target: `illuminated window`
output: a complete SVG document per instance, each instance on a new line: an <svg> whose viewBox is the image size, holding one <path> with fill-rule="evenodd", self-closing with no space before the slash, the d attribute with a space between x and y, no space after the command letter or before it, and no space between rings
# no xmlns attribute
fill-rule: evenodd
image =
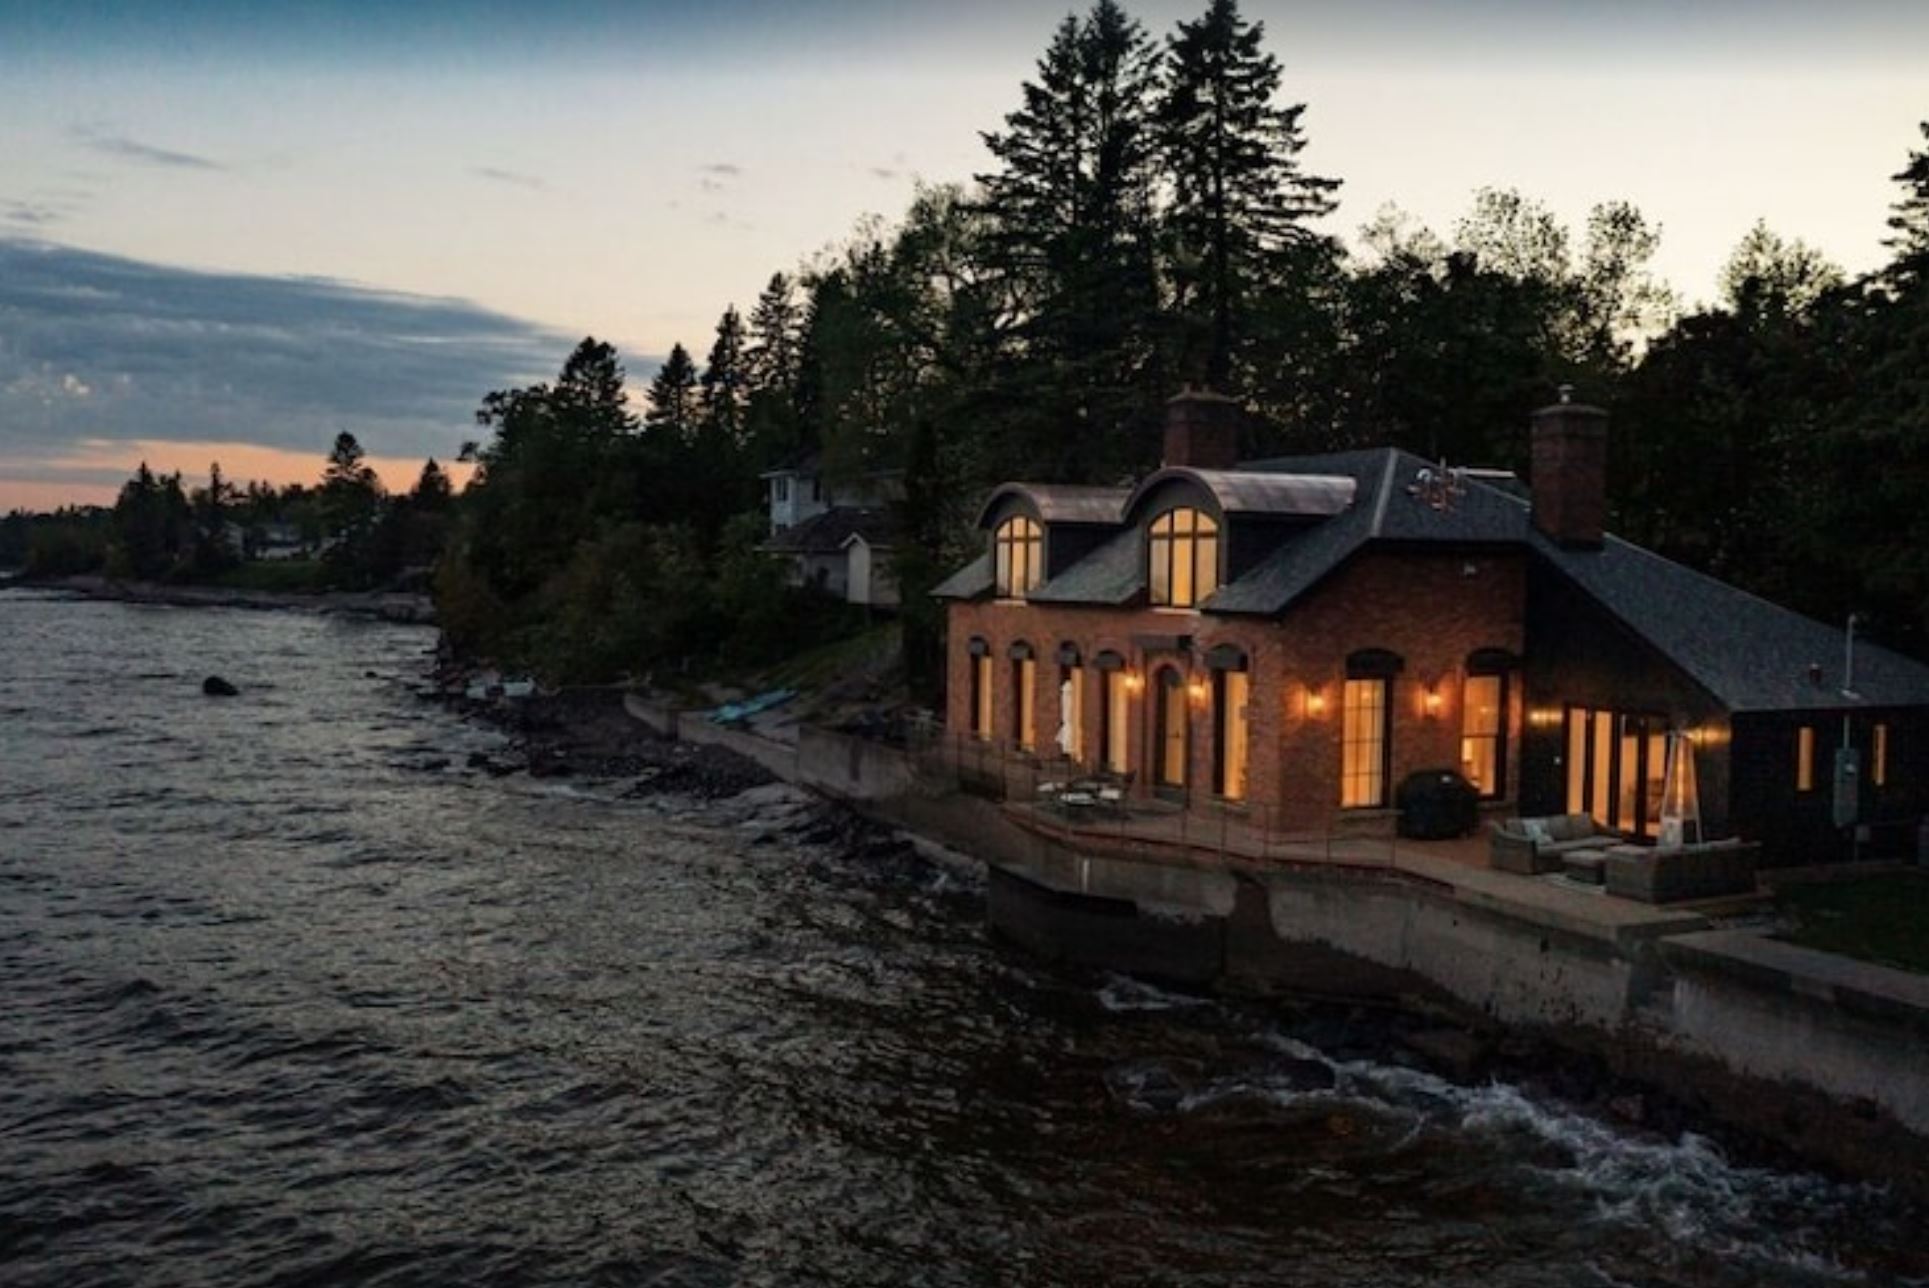
<svg viewBox="0 0 1929 1288"><path fill-rule="evenodd" d="M1815 732L1813 726L1803 726L1798 731L1796 786L1798 792L1809 792L1814 790L1814 770Z"/></svg>
<svg viewBox="0 0 1929 1288"><path fill-rule="evenodd" d="M1588 794L1587 759L1589 710L1584 707L1568 707L1567 711L1566 790L1566 813L1583 814L1588 812Z"/></svg>
<svg viewBox="0 0 1929 1288"><path fill-rule="evenodd" d="M1035 750L1036 740L1035 701L1036 663L1027 650L1027 655L1014 659L1012 664L1014 735L1019 747L1026 751Z"/></svg>
<svg viewBox="0 0 1929 1288"><path fill-rule="evenodd" d="M1220 670L1215 672L1215 731L1217 791L1223 799L1237 801L1246 798L1249 748L1249 716L1250 682L1248 673L1242 670Z"/></svg>
<svg viewBox="0 0 1929 1288"><path fill-rule="evenodd" d="M1061 745L1066 755L1074 761L1082 762L1084 758L1083 725L1083 707L1084 667L1076 665L1061 666L1060 695L1060 716L1063 733Z"/></svg>
<svg viewBox="0 0 1929 1288"><path fill-rule="evenodd" d="M1007 520L996 529L994 543L996 594L1002 598L1023 598L1040 583L1043 573L1042 548L1042 530L1039 524L1027 517L1019 516Z"/></svg>
<svg viewBox="0 0 1929 1288"><path fill-rule="evenodd" d="M1382 677L1349 679L1345 682L1343 708L1341 805L1346 808L1383 807L1386 799L1386 766L1388 746L1388 680Z"/></svg>
<svg viewBox="0 0 1929 1288"><path fill-rule="evenodd" d="M982 640L973 640L974 652L970 659L971 665L971 735L979 739L990 739L992 727L992 660Z"/></svg>
<svg viewBox="0 0 1929 1288"><path fill-rule="evenodd" d="M1873 786L1880 788L1886 785L1889 736L1889 729L1887 723L1876 723L1873 729L1871 757L1871 775L1870 780Z"/></svg>
<svg viewBox="0 0 1929 1288"><path fill-rule="evenodd" d="M1211 595L1219 587L1218 525L1209 515L1195 509L1183 508L1165 512L1152 522L1149 535L1149 573L1151 602L1155 605L1190 608Z"/></svg>
<svg viewBox="0 0 1929 1288"><path fill-rule="evenodd" d="M1103 690L1101 742L1105 770L1124 775L1128 770L1129 691L1125 673L1117 668L1103 671Z"/></svg>
<svg viewBox="0 0 1929 1288"><path fill-rule="evenodd" d="M1503 793L1506 677L1498 674L1468 675L1464 682L1462 700L1463 724L1460 756L1462 773L1475 787L1483 798L1497 798Z"/></svg>

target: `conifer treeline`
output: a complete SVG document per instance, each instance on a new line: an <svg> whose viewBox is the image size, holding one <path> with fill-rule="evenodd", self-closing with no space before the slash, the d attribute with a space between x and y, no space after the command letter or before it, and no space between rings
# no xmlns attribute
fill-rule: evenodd
<svg viewBox="0 0 1929 1288"><path fill-rule="evenodd" d="M1597 205L1578 237L1529 197L1487 189L1444 236L1391 208L1376 213L1350 252L1327 228L1341 185L1302 167L1306 108L1290 100L1262 29L1224 0L1157 41L1111 0L1061 22L1003 127L984 135L994 165L969 186L924 187L895 227L871 221L795 275L776 274L747 317L727 309L701 368L680 344L652 381L640 420L628 407L614 351L586 339L554 383L489 395L460 539L442 572L445 621L469 646L589 678L715 652L719 638L744 661L796 646L800 609L756 558L760 472L805 451L819 452L833 479L884 467L904 472L898 565L913 678L935 677L938 618L924 592L976 548L967 520L985 487L1009 477L1110 483L1155 463L1161 404L1184 383L1207 383L1241 397L1256 414L1248 451L1263 454L1389 443L1461 464L1523 466L1527 414L1565 383L1615 413L1611 488L1619 532L1822 617L1862 610L1891 641L1921 651L1929 618L1929 401L1929 147L1905 159L1887 266L1851 282L1810 249L1758 226L1735 252L1718 305L1686 315L1648 269L1662 231L1625 201Z"/></svg>

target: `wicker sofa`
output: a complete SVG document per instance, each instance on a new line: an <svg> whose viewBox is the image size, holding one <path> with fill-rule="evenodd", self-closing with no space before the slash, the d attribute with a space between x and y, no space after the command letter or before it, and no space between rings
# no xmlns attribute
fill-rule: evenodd
<svg viewBox="0 0 1929 1288"><path fill-rule="evenodd" d="M1732 839L1670 848L1619 846L1608 849L1603 872L1608 894L1654 904L1753 892L1760 846L1756 843Z"/></svg>
<svg viewBox="0 0 1929 1288"><path fill-rule="evenodd" d="M1614 834L1598 830L1590 815L1579 813L1537 818L1514 818L1494 823L1490 843L1490 866L1496 870L1528 875L1557 871L1563 867L1563 856L1581 850L1605 850L1620 839Z"/></svg>

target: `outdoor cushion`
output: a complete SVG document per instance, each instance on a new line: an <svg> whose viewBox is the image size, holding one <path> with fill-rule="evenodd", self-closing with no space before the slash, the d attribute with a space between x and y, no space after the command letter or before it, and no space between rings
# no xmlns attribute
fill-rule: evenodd
<svg viewBox="0 0 1929 1288"><path fill-rule="evenodd" d="M1553 839L1550 833L1547 820L1539 818L1524 818L1516 820L1519 832L1538 845L1550 843Z"/></svg>

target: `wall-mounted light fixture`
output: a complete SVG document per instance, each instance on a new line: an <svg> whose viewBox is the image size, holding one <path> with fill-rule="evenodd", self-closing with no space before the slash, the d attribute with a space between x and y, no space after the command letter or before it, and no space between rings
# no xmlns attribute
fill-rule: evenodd
<svg viewBox="0 0 1929 1288"><path fill-rule="evenodd" d="M1424 714L1429 718L1436 718L1441 714L1444 703L1444 699L1439 687L1435 685L1426 688L1423 694L1422 703Z"/></svg>
<svg viewBox="0 0 1929 1288"><path fill-rule="evenodd" d="M1310 717L1317 718L1324 714L1326 706L1326 699L1322 689L1309 686L1305 689L1304 705L1306 714Z"/></svg>
<svg viewBox="0 0 1929 1288"><path fill-rule="evenodd" d="M1136 693L1142 690L1144 683L1143 675L1136 671L1127 670L1124 674L1124 683L1128 692Z"/></svg>
<svg viewBox="0 0 1929 1288"><path fill-rule="evenodd" d="M1528 713L1528 723L1532 726L1538 728L1547 728L1559 724L1561 719L1561 711L1557 708L1533 708Z"/></svg>
<svg viewBox="0 0 1929 1288"><path fill-rule="evenodd" d="M1208 686L1204 680L1195 678L1189 683L1188 692L1194 704L1204 704L1209 696L1210 691Z"/></svg>

